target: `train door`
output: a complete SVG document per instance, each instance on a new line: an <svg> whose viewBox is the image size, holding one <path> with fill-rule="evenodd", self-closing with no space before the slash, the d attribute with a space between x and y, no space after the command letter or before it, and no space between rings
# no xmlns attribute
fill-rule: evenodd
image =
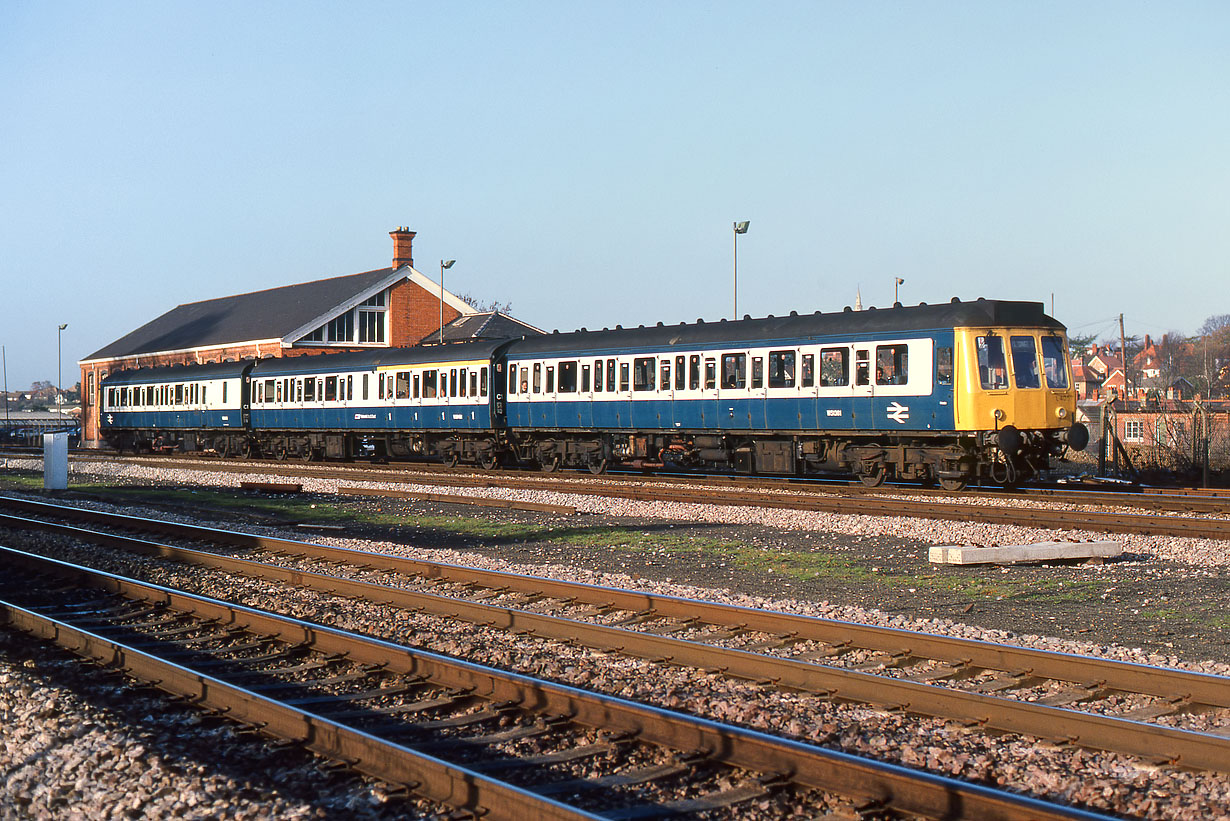
<svg viewBox="0 0 1230 821"><path fill-rule="evenodd" d="M766 382L766 359L764 351L756 351L749 354L749 398L747 403L746 424L751 430L764 430L767 425L767 404L768 400Z"/></svg>
<svg viewBox="0 0 1230 821"><path fill-rule="evenodd" d="M615 426L621 428L633 428L632 417L633 393L632 384L632 364L630 360L625 359L607 360L612 369L611 373L615 375Z"/></svg>
<svg viewBox="0 0 1230 821"><path fill-rule="evenodd" d="M849 427L856 429L870 430L876 427L873 408L875 391L873 376L874 358L874 345L860 343L853 346L852 379L852 395Z"/></svg>
<svg viewBox="0 0 1230 821"><path fill-rule="evenodd" d="M737 352L724 352L720 355L719 372L719 401L716 427L723 430L746 430L749 422L748 375L748 353L741 351Z"/></svg>
<svg viewBox="0 0 1230 821"><path fill-rule="evenodd" d="M720 400L717 385L717 354L707 353L692 358L690 362L695 362L698 366L696 372L699 376L698 393L699 398L696 403L700 410L700 428L719 428L719 406ZM690 365L689 380L693 376Z"/></svg>
<svg viewBox="0 0 1230 821"><path fill-rule="evenodd" d="M246 430L251 429L251 396L252 392L250 375L243 375L239 381L240 392L241 426ZM222 397L222 413L229 415L225 397ZM227 384L227 380L223 379L222 384L224 388Z"/></svg>

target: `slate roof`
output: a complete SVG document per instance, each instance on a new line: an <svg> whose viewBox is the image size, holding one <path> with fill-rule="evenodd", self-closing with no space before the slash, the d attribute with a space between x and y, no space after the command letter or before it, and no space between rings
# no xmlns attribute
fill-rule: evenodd
<svg viewBox="0 0 1230 821"><path fill-rule="evenodd" d="M365 272L181 305L138 328L87 357L82 361L218 346L258 340L280 339L385 280L395 281L394 273L402 269L385 268Z"/></svg>
<svg viewBox="0 0 1230 821"><path fill-rule="evenodd" d="M511 339L526 336L544 335L542 330L498 311L493 311L461 316L444 326L444 344L483 339ZM423 337L419 344L426 345L438 344L441 333L437 330Z"/></svg>

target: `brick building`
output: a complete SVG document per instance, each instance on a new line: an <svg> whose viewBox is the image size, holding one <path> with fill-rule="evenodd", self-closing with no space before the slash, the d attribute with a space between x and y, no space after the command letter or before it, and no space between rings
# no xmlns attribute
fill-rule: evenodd
<svg viewBox="0 0 1230 821"><path fill-rule="evenodd" d="M412 244L415 232L400 227L392 232L393 256L391 267L177 306L80 361L82 393L82 441L87 446L98 443L98 411L101 380L112 372L141 367L233 361L249 358L306 355L349 350L415 345L440 328L441 310L445 326L457 319L477 314L476 310L413 267Z"/></svg>

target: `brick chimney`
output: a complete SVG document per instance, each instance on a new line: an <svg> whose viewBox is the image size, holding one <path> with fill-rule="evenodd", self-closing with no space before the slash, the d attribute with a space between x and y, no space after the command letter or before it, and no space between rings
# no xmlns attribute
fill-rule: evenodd
<svg viewBox="0 0 1230 821"><path fill-rule="evenodd" d="M405 227L399 227L390 233L393 240L394 248L392 267L396 269L404 265L413 266L412 249L412 242L417 233Z"/></svg>
<svg viewBox="0 0 1230 821"><path fill-rule="evenodd" d="M1096 357L1099 353L1099 348L1096 343L1091 345L1091 355Z"/></svg>

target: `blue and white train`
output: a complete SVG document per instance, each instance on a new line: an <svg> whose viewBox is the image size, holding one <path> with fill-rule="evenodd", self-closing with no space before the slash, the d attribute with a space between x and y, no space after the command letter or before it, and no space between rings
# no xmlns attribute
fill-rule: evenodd
<svg viewBox="0 0 1230 821"><path fill-rule="evenodd" d="M584 467L597 474L614 465L644 469L670 466L793 475L841 471L875 485L890 477L939 482L953 489L979 478L1009 485L1033 475L1066 448L1083 449L1089 434L1072 419L1076 407L1064 329L1035 302L955 301L947 304L824 314L566 333L504 340L129 371L112 374L103 383L102 434L117 449L158 449L306 459L431 459L480 465L529 464L543 468Z"/></svg>

